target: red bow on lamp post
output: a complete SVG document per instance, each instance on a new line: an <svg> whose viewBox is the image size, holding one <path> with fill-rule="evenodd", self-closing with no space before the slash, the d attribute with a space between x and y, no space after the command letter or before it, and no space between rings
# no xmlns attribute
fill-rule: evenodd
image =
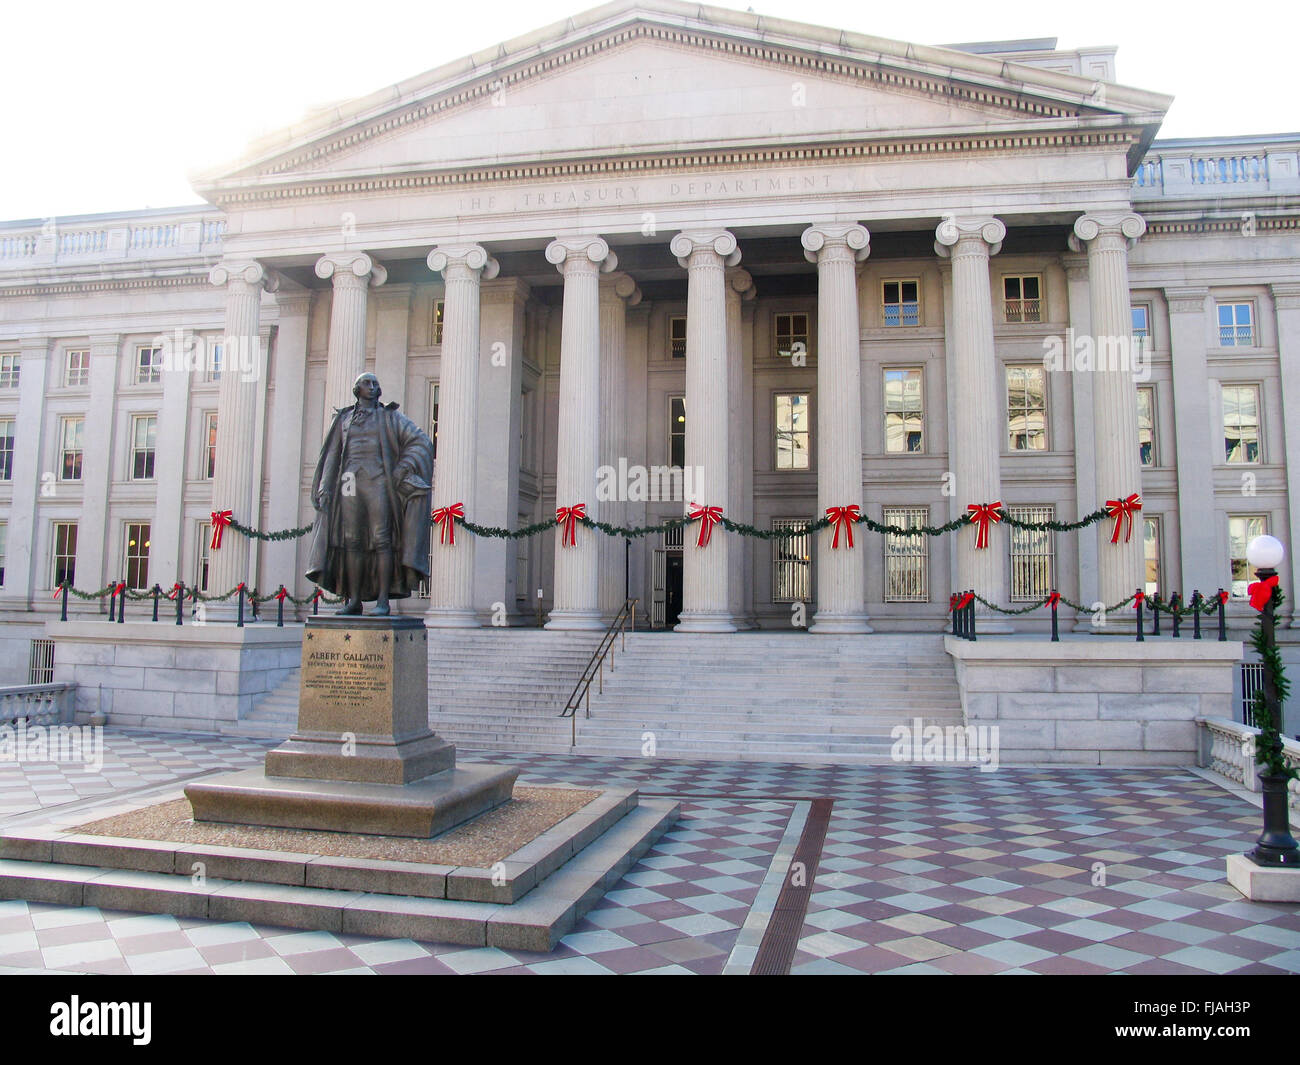
<svg viewBox="0 0 1300 1065"><path fill-rule="evenodd" d="M288 596L287 589L282 585L281 585L274 597L278 601L282 601Z"/></svg>
<svg viewBox="0 0 1300 1065"><path fill-rule="evenodd" d="M701 523L697 539L697 548L705 548L710 541L713 527L721 522L722 518L723 508L719 506L709 506L693 505L694 509L687 515L691 521L699 520Z"/></svg>
<svg viewBox="0 0 1300 1065"><path fill-rule="evenodd" d="M846 506L834 506L826 508L826 515L832 522L834 526L834 536L831 549L837 549L840 545L840 532L842 526L847 536L847 545L850 549L854 547L853 525L860 519L860 507L854 504Z"/></svg>
<svg viewBox="0 0 1300 1065"><path fill-rule="evenodd" d="M576 524L578 520L586 518L585 503L580 503L571 507L558 507L556 511L556 521L562 524L561 546L576 546Z"/></svg>
<svg viewBox="0 0 1300 1065"><path fill-rule="evenodd" d="M454 545L455 525L456 518L463 520L465 516L463 504L458 502L451 505L435 509L432 513L432 519L434 523L440 526L440 537L439 542L443 544Z"/></svg>
<svg viewBox="0 0 1300 1065"><path fill-rule="evenodd" d="M1060 592L1052 591L1049 595L1045 604L1050 608L1055 607L1059 604L1061 597Z"/></svg>
<svg viewBox="0 0 1300 1065"><path fill-rule="evenodd" d="M1134 609L1136 610L1141 608L1145 602L1146 598L1144 591L1140 589L1135 591L1134 602Z"/></svg>
<svg viewBox="0 0 1300 1065"><path fill-rule="evenodd" d="M1273 591L1278 585L1280 578L1276 574L1263 580L1249 584L1247 589L1250 605L1257 611L1262 611L1272 597Z"/></svg>
<svg viewBox="0 0 1300 1065"><path fill-rule="evenodd" d="M179 582L176 582L166 597L170 600L174 600L178 592L181 590L182 586Z"/></svg>
<svg viewBox="0 0 1300 1065"><path fill-rule="evenodd" d="M968 505L967 521L978 526L976 549L987 549L989 540L989 528L991 523L998 523L1003 519L1000 512L1003 505L1001 500L992 503Z"/></svg>
<svg viewBox="0 0 1300 1065"><path fill-rule="evenodd" d="M1139 493L1133 493L1124 498L1107 500L1105 505L1107 516L1114 518L1115 522L1110 540L1110 544L1118 544L1121 524L1125 526L1124 542L1128 543L1131 538L1134 511L1140 511L1142 507Z"/></svg>
<svg viewBox="0 0 1300 1065"><path fill-rule="evenodd" d="M211 511L212 534L210 549L221 549L224 528L231 525L233 514L231 510Z"/></svg>

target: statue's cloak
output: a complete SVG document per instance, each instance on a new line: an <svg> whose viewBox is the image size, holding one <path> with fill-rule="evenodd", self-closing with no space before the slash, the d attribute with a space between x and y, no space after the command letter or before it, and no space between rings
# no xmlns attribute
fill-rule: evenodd
<svg viewBox="0 0 1300 1065"><path fill-rule="evenodd" d="M394 563L389 598L408 598L429 575L431 489L434 460L432 441L415 423L398 412L396 402L378 407L379 440L389 507ZM306 575L308 579L330 593L342 594L345 561L340 508L342 462L354 406L338 410L320 451L312 488L313 503L319 500L324 487L328 503L317 511ZM366 543L360 599L369 602L379 598L377 552L373 544Z"/></svg>

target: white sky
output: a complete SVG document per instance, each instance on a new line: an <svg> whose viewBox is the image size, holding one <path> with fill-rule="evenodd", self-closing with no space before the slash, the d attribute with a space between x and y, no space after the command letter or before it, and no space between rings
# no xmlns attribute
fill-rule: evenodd
<svg viewBox="0 0 1300 1065"><path fill-rule="evenodd" d="M362 95L597 5L589 0L292 0L122 0L31 0L6 5L3 60L0 64L0 220L198 203L186 174L236 158L254 136L289 124L313 106ZM1161 137L1293 132L1300 129L1295 77L1300 5L1294 0L1259 0L1237 7L1197 0L1176 4L1130 0L1078 0L1064 8L1049 0L929 0L873 5L856 0L726 0L720 5L917 43L934 44L1056 36L1062 48L1116 44L1119 82L1176 96Z"/></svg>

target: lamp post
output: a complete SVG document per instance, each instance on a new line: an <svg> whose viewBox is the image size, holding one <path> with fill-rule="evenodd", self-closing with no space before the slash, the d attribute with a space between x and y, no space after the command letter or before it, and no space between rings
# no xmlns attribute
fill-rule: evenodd
<svg viewBox="0 0 1300 1065"><path fill-rule="evenodd" d="M1285 556L1284 545L1273 536L1264 535L1252 539L1247 548L1247 562L1256 572L1259 581L1248 588L1252 605L1262 613L1253 642L1264 663L1262 688L1264 720L1255 722L1261 731L1256 743L1256 762L1262 767L1259 774L1263 800L1264 829L1248 857L1259 866L1300 868L1300 849L1289 828L1288 783L1296 773L1285 765L1280 729L1285 683L1275 641L1275 608L1282 600L1277 571Z"/></svg>

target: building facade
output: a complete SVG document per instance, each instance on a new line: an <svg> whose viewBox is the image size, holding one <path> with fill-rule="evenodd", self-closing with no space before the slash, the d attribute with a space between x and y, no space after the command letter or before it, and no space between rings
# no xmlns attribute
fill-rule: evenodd
<svg viewBox="0 0 1300 1065"><path fill-rule="evenodd" d="M1156 136L1171 98L1116 83L1113 49L1056 50L1054 40L929 48L666 0L609 5L330 111L253 146L243 161L195 180L209 206L0 224L0 667L19 683L63 579L84 591L184 584L219 594L238 584L305 595L305 540L251 541L230 529L212 550L212 511L270 532L311 524L310 485L324 429L363 369L438 441L433 507L459 505L477 525L517 530L581 503L589 517L620 527L652 526L704 505L757 530L791 529L843 506L895 527L939 526L995 501L1026 522L1071 522L1138 492L1132 536L1111 544L1112 521L1066 533L991 525L983 549L972 527L934 538L857 531L854 550L832 547L835 528L770 541L717 530L703 548L696 527L626 540L578 526L571 547L554 530L521 539L435 535L424 595L400 605L443 627L498 623L600 628L629 595L648 607L654 625L700 632L807 625L816 633L941 628L953 590L969 588L1012 611L1057 590L1086 608L1069 624L1093 628L1093 604L1116 605L1134 592L1230 591L1233 617L1247 624L1245 542L1264 531L1290 542L1300 520L1300 436L1285 423L1300 397L1300 134L1161 142ZM1024 629L1044 624L1040 612L984 624ZM73 613L105 611L104 601L73 601ZM1282 580L1300 587L1293 557Z"/></svg>

